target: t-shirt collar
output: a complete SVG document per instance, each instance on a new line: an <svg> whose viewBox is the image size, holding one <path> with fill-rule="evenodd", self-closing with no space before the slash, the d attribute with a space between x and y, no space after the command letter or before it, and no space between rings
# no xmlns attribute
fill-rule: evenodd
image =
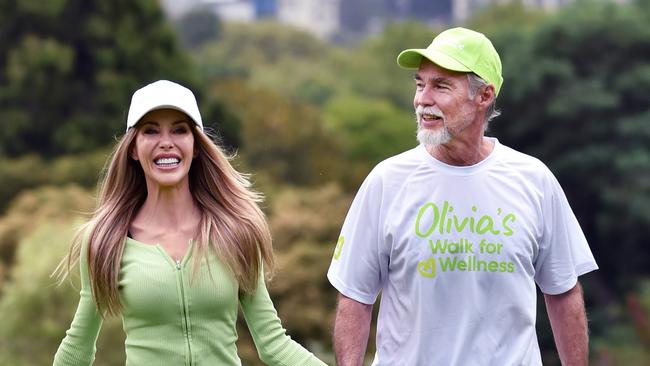
<svg viewBox="0 0 650 366"><path fill-rule="evenodd" d="M479 172L489 166L496 159L495 156L498 155L502 145L501 145L496 137L485 137L494 143L494 148L486 158L475 164L467 166L458 166L450 165L439 160L434 157L428 152L423 144L420 144L417 148L425 160L437 170L450 174L459 175L470 175Z"/></svg>

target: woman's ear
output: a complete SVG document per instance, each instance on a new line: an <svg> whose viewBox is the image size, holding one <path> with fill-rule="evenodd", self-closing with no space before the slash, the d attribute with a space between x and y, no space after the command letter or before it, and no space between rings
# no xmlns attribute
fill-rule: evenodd
<svg viewBox="0 0 650 366"><path fill-rule="evenodd" d="M129 151L129 155L133 160L138 161L139 161L139 159L136 148L135 143L130 147Z"/></svg>

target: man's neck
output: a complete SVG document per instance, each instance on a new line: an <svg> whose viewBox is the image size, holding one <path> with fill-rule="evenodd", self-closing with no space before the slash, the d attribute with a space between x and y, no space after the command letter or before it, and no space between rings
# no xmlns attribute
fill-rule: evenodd
<svg viewBox="0 0 650 366"><path fill-rule="evenodd" d="M429 145L425 146L430 155L440 161L453 166L470 166L478 163L482 161L490 155L494 148L495 142L481 135L478 139L468 140L454 140L446 144L436 145Z"/></svg>

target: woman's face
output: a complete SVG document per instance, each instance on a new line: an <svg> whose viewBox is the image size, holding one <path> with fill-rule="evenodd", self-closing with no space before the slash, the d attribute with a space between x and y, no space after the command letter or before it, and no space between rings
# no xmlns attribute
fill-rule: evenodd
<svg viewBox="0 0 650 366"><path fill-rule="evenodd" d="M147 182L147 186L149 190L153 188L165 189L179 187L188 183L188 175L192 160L196 156L194 146L194 136L191 128L193 122L185 113L172 109L159 109L147 113L136 126L137 133L134 145L131 152L131 157L140 162Z"/></svg>

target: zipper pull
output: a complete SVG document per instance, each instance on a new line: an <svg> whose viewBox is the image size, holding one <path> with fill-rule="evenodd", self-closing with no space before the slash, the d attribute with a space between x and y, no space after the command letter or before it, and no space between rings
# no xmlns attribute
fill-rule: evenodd
<svg viewBox="0 0 650 366"><path fill-rule="evenodd" d="M181 261L177 259L176 262L176 266L179 271L181 268Z"/></svg>

